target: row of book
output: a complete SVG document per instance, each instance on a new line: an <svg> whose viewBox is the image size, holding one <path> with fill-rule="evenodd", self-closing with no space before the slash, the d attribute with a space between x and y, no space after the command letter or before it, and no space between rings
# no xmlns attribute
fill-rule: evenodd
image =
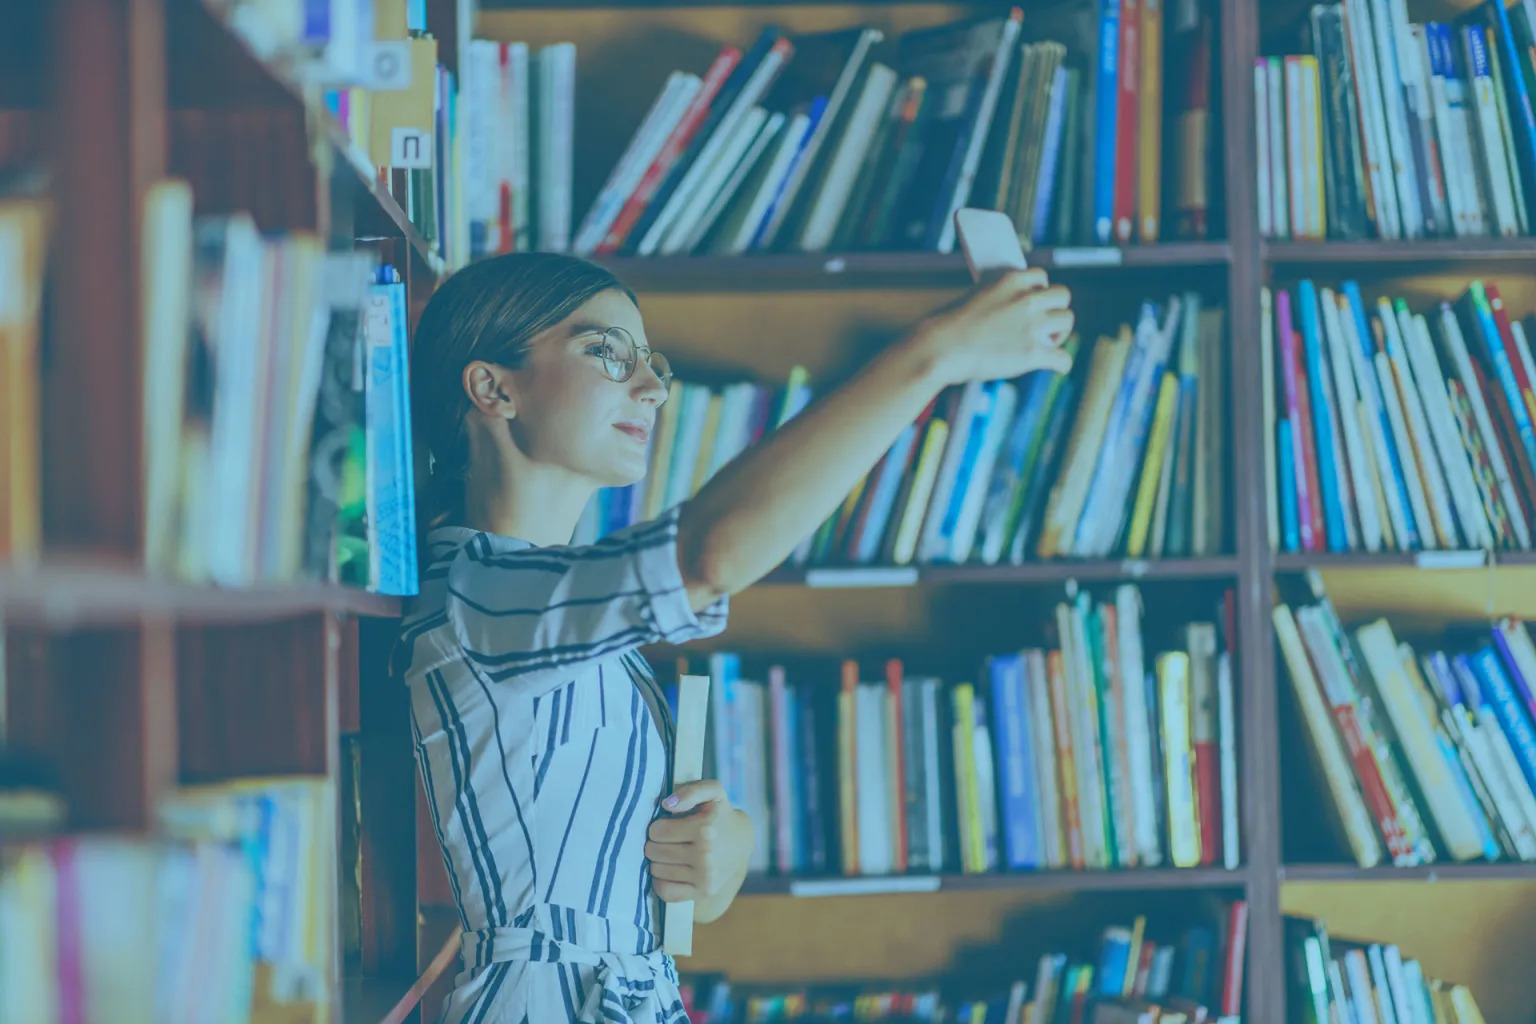
<svg viewBox="0 0 1536 1024"><path fill-rule="evenodd" d="M762 250L953 249L952 211L965 204L1009 211L1026 243L1152 242L1166 234L1198 239L1209 234L1211 18L1196 0L1179 0L1165 34L1161 0L1119 0L1040 20L1026 38L1022 9L888 35L872 25L796 35L770 24L748 48L725 45L705 70L670 72L579 225L571 225L568 154L544 162L550 146L566 153L571 132L574 50L565 42L533 51L524 43L475 40L466 66L463 117L473 256L535 244L583 254L739 253ZM563 70L545 76L527 69L554 59ZM1164 90L1164 63L1178 69L1175 86ZM1178 187L1165 198L1164 176Z"/></svg>
<svg viewBox="0 0 1536 1024"><path fill-rule="evenodd" d="M1536 512L1536 372L1526 326L1507 309L1496 284L1473 279L1459 298L1415 313L1403 298L1380 297L1368 304L1355 281L1346 281L1338 291L1303 280L1296 288L1262 292L1266 432L1264 452L1273 486L1268 510L1271 545L1285 551L1531 549Z"/></svg>
<svg viewBox="0 0 1536 1024"><path fill-rule="evenodd" d="M1431 977L1418 960L1404 956L1397 945L1349 940L1330 935L1325 921L1288 914L1285 920L1287 1002L1294 1021L1390 1021L1429 1024L1483 1024L1484 1018L1469 987Z"/></svg>
<svg viewBox="0 0 1536 1024"><path fill-rule="evenodd" d="M84 837L59 838L0 848L0 1020L44 1024L91 1020L183 1024L277 1020L321 1024L331 1021L334 932L334 787L321 777L242 781L177 790L160 806L158 836L148 840Z"/></svg>
<svg viewBox="0 0 1536 1024"><path fill-rule="evenodd" d="M835 667L791 664L721 652L708 656L711 698L706 740L706 769L751 816L757 831L750 870L759 874L861 876L1217 865L1235 869L1239 862L1235 693L1229 594L1218 611L1226 620L1189 623L1154 645L1143 636L1141 594L1126 584L1099 601L1084 591L1056 606L1045 645L987 657L976 674L950 678L910 671L901 658L885 659L874 679L852 658Z"/></svg>
<svg viewBox="0 0 1536 1024"><path fill-rule="evenodd" d="M154 572L227 586L309 579L335 580L394 595L415 592L415 530L404 285L396 271L365 252L326 252L319 238L303 231L264 237L246 213L194 218L192 190L178 179L156 183L146 200L144 293L146 312L144 395L146 566Z"/></svg>
<svg viewBox="0 0 1536 1024"><path fill-rule="evenodd" d="M1536 662L1536 651L1525 623L1507 617L1444 646L1400 642L1384 617L1347 631L1314 575L1306 603L1278 604L1272 617L1304 727L1325 780L1341 835L1359 866L1371 867L1385 860L1399 867L1449 860L1536 860Z"/></svg>
<svg viewBox="0 0 1536 1024"><path fill-rule="evenodd" d="M1061 557L1215 555L1227 549L1224 310L1205 306L1194 292L1142 303L1137 320L1085 347L1069 338L1077 363L1070 375L1044 373L947 389L901 432L883 457L789 561L798 565L1013 563ZM694 382L677 382L658 416L646 481L598 493L584 514L576 538L584 542L657 514L694 494L724 463L796 414L814 397L804 369L795 369L780 389L741 381L717 388Z"/></svg>
<svg viewBox="0 0 1536 1024"><path fill-rule="evenodd" d="M840 1021L955 1022L990 1024L1231 1024L1241 1019L1248 903L1238 899L1208 920L1168 929L1149 928L1145 915L1104 928L1092 953L1047 952L1039 957L1032 982L1023 978L991 985L972 980L913 985L740 986L723 976L684 976L681 987L685 1010L694 1024L766 1024L791 1021L806 1024Z"/></svg>
<svg viewBox="0 0 1536 1024"><path fill-rule="evenodd" d="M1254 70L1258 116L1258 202L1261 233L1275 238L1324 239L1508 236L1531 234L1536 190L1536 119L1532 112L1532 93L1536 88L1536 6L1527 1L1485 0L1455 23L1409 23L1404 5L1385 0L1346 0L1312 5L1304 30L1306 53L1258 58Z"/></svg>

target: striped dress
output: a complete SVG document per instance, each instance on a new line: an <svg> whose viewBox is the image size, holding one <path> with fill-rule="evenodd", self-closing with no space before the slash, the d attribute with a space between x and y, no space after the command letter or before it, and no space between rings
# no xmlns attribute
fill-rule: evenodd
<svg viewBox="0 0 1536 1024"><path fill-rule="evenodd" d="M660 903L653 890L643 845L670 778L672 727L668 705L637 647L714 635L726 626L727 598L695 615L687 599L677 560L677 509L586 546L536 547L528 542L460 527L439 527L428 536L429 563L403 625L396 666L410 690L416 759L461 921L463 965L441 1019L447 1024L544 1024L548 1022L686 1024L673 962L660 948Z"/></svg>

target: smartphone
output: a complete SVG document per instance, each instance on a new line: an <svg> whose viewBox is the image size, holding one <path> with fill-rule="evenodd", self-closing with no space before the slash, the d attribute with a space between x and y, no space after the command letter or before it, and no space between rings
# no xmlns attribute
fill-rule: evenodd
<svg viewBox="0 0 1536 1024"><path fill-rule="evenodd" d="M961 208L955 214L957 237L974 281L981 283L996 277L1007 271L1026 268L1027 264L1015 225L1007 215L1001 212L975 208Z"/></svg>

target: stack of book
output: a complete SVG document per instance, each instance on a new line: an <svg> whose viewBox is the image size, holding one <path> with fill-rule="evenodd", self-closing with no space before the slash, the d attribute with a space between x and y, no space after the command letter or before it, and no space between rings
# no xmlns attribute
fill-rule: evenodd
<svg viewBox="0 0 1536 1024"><path fill-rule="evenodd" d="M1404 957L1396 944L1349 941L1329 934L1325 921L1289 915L1285 920L1288 1002L1296 1019L1323 1021L1339 1019L1413 1021L1428 1024L1483 1024L1484 1018L1468 986L1429 977L1418 960Z"/></svg>
<svg viewBox="0 0 1536 1024"><path fill-rule="evenodd" d="M696 1024L767 1024L771 1022L875 1021L1058 1024L1195 1024L1202 1021L1233 1024L1241 1017L1248 903L1239 900L1228 903L1215 920L1169 931L1149 930L1145 916L1103 929L1096 950L1086 958L1054 951L1040 955L1032 983L1021 978L989 984L972 980L926 984L785 986L755 985L746 988L720 976L684 977L682 987L685 1010Z"/></svg>
<svg viewBox="0 0 1536 1024"><path fill-rule="evenodd" d="M1531 549L1536 511L1535 371L1526 326L1507 309L1496 285L1473 279L1459 299L1414 313L1403 299L1378 298L1370 305L1352 280L1338 291L1303 280L1296 289L1262 293L1266 415L1265 456L1275 486L1270 493L1269 524L1272 545L1284 551L1409 551L1439 549Z"/></svg>
<svg viewBox="0 0 1536 1024"><path fill-rule="evenodd" d="M1227 550L1224 309L1203 306L1197 292L1142 303L1137 320L1087 346L1069 338L1077 363L1070 375L1044 373L947 389L899 436L875 467L789 560L797 565L1017 564L1035 559L1215 555ZM804 370L795 370L780 390L742 382L718 388L678 381L658 414L648 477L639 484L600 493L586 511L576 537L580 543L658 514L695 493L725 462L800 411L813 397Z"/></svg>
<svg viewBox="0 0 1536 1024"><path fill-rule="evenodd" d="M751 871L791 876L849 876L1239 865L1236 720L1230 591L1212 620L1189 623L1156 647L1143 636L1140 591L1126 584L1101 601L1083 591L1056 606L1051 643L988 657L974 675L912 673L901 658L886 659L873 679L853 659L831 666L799 666L722 652L708 656L711 703L705 768L751 816L757 829Z"/></svg>
<svg viewBox="0 0 1536 1024"><path fill-rule="evenodd" d="M1310 604L1278 604L1272 617L1304 726L1322 773L1342 836L1358 865L1368 868L1384 861L1406 867L1442 861L1536 861L1536 651L1525 623L1506 618L1452 646L1421 645L1416 649L1398 640L1385 618L1347 631L1314 576Z"/></svg>
<svg viewBox="0 0 1536 1024"><path fill-rule="evenodd" d="M394 269L361 252L326 252L317 236L302 232L263 236L246 213L193 218L191 189L172 179L152 188L146 206L145 320L144 429L146 565L153 572L228 586L310 579L335 580L390 594L414 593L416 566L404 285Z"/></svg>
<svg viewBox="0 0 1536 1024"><path fill-rule="evenodd" d="M1311 6L1303 53L1259 58L1254 68L1258 115L1258 210L1261 233L1272 238L1335 239L1516 236L1530 234L1536 199L1536 126L1531 93L1536 87L1536 9L1531 3L1484 0L1455 23L1408 23L1404 5L1381 0L1347 0Z"/></svg>
<svg viewBox="0 0 1536 1024"><path fill-rule="evenodd" d="M154 839L64 838L7 847L0 856L0 1020L45 1024L87 1020L151 1021L179 1024L207 1021L281 1020L318 1024L331 1020L334 926L335 788L324 779L295 778L242 781L177 790L161 806L159 835Z"/></svg>
<svg viewBox="0 0 1536 1024"><path fill-rule="evenodd" d="M530 53L522 43L473 42L465 77L466 172L475 255L535 245L598 255L926 249L950 252L955 240L950 214L962 204L1000 209L1012 215L1026 244L1117 244L1209 236L1210 106L1212 16L1197 0L1179 0L1165 29L1161 0L1126 0L1050 16L1031 13L1027 35L1022 9L892 35L869 25L795 36L769 25L747 49L727 44L706 69L672 71L578 225L549 220L570 215L569 161L562 155L546 167L543 152L568 148L571 76L529 74ZM575 59L571 50L557 49L561 68ZM1179 69L1165 90L1164 67Z"/></svg>

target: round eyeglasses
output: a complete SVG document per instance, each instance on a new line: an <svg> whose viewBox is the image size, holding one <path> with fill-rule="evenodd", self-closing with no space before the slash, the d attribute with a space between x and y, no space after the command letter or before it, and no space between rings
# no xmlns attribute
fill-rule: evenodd
<svg viewBox="0 0 1536 1024"><path fill-rule="evenodd" d="M628 331L621 327L616 326L608 328L599 335L593 334L596 339L588 349L589 353L598 356L606 376L618 384L631 380L641 356L669 394L672 375L670 364L666 356L646 346L638 345Z"/></svg>

